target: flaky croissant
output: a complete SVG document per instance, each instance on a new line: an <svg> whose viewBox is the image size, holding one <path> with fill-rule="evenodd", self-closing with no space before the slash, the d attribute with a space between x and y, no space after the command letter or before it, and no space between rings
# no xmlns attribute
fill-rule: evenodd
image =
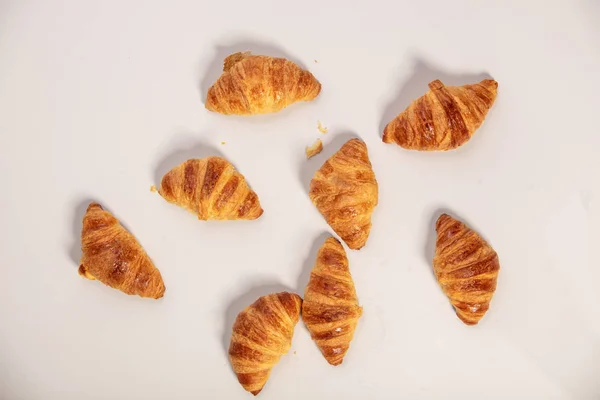
<svg viewBox="0 0 600 400"><path fill-rule="evenodd" d="M257 395L266 383L274 365L278 363L280 357L288 352L290 348L295 326L299 319L302 301L298 295L286 292L282 292L261 297L248 307L239 313L234 323L229 350L229 355L232 367L237 376L239 382L245 390Z"/></svg>
<svg viewBox="0 0 600 400"><path fill-rule="evenodd" d="M488 79L476 84L469 84L461 86L446 86L439 80L432 81L429 85L430 90L423 96L411 103L408 108L401 113L385 127L383 137L384 143L395 143L406 149L432 151L439 151L455 149L467 142L482 123L496 98L498 85L496 81Z"/></svg>
<svg viewBox="0 0 600 400"><path fill-rule="evenodd" d="M111 213L104 210L99 204L92 202L88 207L84 217L81 237L82 249L82 256L79 269L79 275L92 280L96 279L109 286L130 295L135 295L157 299L163 296L165 288L161 275L135 237L125 229Z"/></svg>
<svg viewBox="0 0 600 400"><path fill-rule="evenodd" d="M296 102L303 101L310 101L316 98L320 92L322 86L309 71L304 70L294 63L284 58L255 55L246 52L232 54L224 60L223 72L213 86L209 88L205 105L208 110L224 114L250 115L276 112Z"/></svg>
<svg viewBox="0 0 600 400"><path fill-rule="evenodd" d="M497 254L493 249L479 234L460 222L446 214L442 214L438 219L436 225L437 236L435 256L433 261L434 271L441 288L448 297L455 309L458 317L467 325L476 325L488 310L490 301L495 291L500 266Z"/></svg>
<svg viewBox="0 0 600 400"><path fill-rule="evenodd" d="M184 208L197 215L200 220L253 220L261 216L263 212L257 195L248 185L243 175L236 171L231 163L221 157L210 157L202 159L191 159L172 169L163 176L158 192L167 201Z"/></svg>
<svg viewBox="0 0 600 400"><path fill-rule="evenodd" d="M302 318L317 345L328 363L335 366L341 364L349 348L350 343L353 338L358 321L362 314L362 308L358 305L358 301L353 280L349 270L348 261L344 248L338 240L330 237L325 242L318 252L317 259L310 276L310 279L305 291L302 307Z"/></svg>
<svg viewBox="0 0 600 400"><path fill-rule="evenodd" d="M309 197L329 224L351 249L360 249L366 244L371 228L371 216L378 201L378 185L369 159L366 145L361 139L351 139L342 146L340 150L327 160L311 179Z"/></svg>

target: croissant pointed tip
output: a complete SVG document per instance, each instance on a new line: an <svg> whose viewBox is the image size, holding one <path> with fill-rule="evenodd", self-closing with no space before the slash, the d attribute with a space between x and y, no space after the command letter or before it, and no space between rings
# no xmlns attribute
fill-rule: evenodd
<svg viewBox="0 0 600 400"><path fill-rule="evenodd" d="M445 213L442 213L438 218L436 222L436 230L439 230L441 225L446 221L448 220L452 220L453 218L449 215Z"/></svg>
<svg viewBox="0 0 600 400"><path fill-rule="evenodd" d="M498 83L496 80L492 79L487 79L482 81L482 83L486 85L494 88L495 89L499 88L498 87Z"/></svg>
<svg viewBox="0 0 600 400"><path fill-rule="evenodd" d="M255 391L251 391L251 395L252 394L255 396L259 394L262 390L262 388L260 389Z"/></svg>
<svg viewBox="0 0 600 400"><path fill-rule="evenodd" d="M103 207L98 203L93 201L88 205L87 210L88 211L92 210L90 209L99 208L101 210L103 210Z"/></svg>

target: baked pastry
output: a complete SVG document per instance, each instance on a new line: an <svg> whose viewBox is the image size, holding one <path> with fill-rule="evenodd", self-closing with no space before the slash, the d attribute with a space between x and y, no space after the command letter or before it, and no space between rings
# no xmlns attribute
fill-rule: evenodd
<svg viewBox="0 0 600 400"><path fill-rule="evenodd" d="M288 352L290 348L295 326L299 319L302 300L298 295L286 292L282 292L261 297L248 307L239 313L234 323L229 350L229 355L232 367L237 376L239 382L245 390L257 395L266 383L274 365L278 363L280 357Z"/></svg>
<svg viewBox="0 0 600 400"><path fill-rule="evenodd" d="M496 289L499 266L498 256L491 246L476 232L447 214L441 214L436 223L437 238L435 255L433 260L434 272L441 287L455 309L458 317L467 325L476 325L487 311L492 297Z"/></svg>
<svg viewBox="0 0 600 400"><path fill-rule="evenodd" d="M307 159L309 159L320 153L323 149L323 144L321 140L322 139L317 139L312 145L308 146L305 150L305 152Z"/></svg>
<svg viewBox="0 0 600 400"><path fill-rule="evenodd" d="M197 215L200 220L253 220L261 216L263 212L257 195L248 185L243 175L237 172L231 163L221 157L210 157L202 159L191 159L172 169L163 176L158 192L167 201L184 208Z"/></svg>
<svg viewBox="0 0 600 400"><path fill-rule="evenodd" d="M294 63L284 58L279 58L257 55L252 55L248 52L232 54L225 59L223 72L214 85L209 88L205 105L208 110L224 114L250 115L276 112L296 102L303 101L310 101L316 98L320 92L322 86L309 71L304 70Z"/></svg>
<svg viewBox="0 0 600 400"><path fill-rule="evenodd" d="M342 146L339 151L329 158L315 174L311 181L309 194L310 198L332 228L346 243L352 249L360 249L366 244L371 228L371 216L378 201L378 185L368 155L366 144L361 139L351 139Z"/></svg>
<svg viewBox="0 0 600 400"><path fill-rule="evenodd" d="M84 217L81 237L82 251L82 256L79 269L79 274L87 279L98 280L111 287L119 290L127 294L158 299L164 295L165 287L161 275L135 237L123 227L111 213L103 209L98 203L92 202L88 207Z"/></svg>
<svg viewBox="0 0 600 400"><path fill-rule="evenodd" d="M317 345L328 363L335 366L341 364L349 348L350 343L353 338L358 321L362 314L362 308L358 305L358 301L353 280L349 270L348 260L344 249L340 242L336 239L329 237L320 249L307 286L304 295L304 300L302 306L302 318Z"/></svg>
<svg viewBox="0 0 600 400"><path fill-rule="evenodd" d="M495 80L487 79L475 84L469 84L461 86L446 86L439 80L432 81L429 85L430 90L423 96L411 103L408 108L401 113L385 127L383 137L384 143L395 143L406 149L430 151L439 151L455 149L467 142L482 123L496 98L498 85Z"/></svg>

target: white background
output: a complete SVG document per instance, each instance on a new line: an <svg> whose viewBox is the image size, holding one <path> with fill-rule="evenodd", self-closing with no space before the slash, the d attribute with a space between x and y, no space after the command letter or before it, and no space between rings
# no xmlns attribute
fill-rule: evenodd
<svg viewBox="0 0 600 400"><path fill-rule="evenodd" d="M600 220L600 77L600 3L596 1L272 1L5 1L0 1L0 387L1 399L249 399L231 371L226 354L231 326L236 314L260 295L285 289L303 293L317 250L330 230L305 192L313 172L351 135L365 139L380 187L380 203L374 212L372 234L364 250L349 252L350 265L364 313L344 364L336 369L325 362L302 323L297 324L292 349L275 368L259 399L600 399L600 265L597 254ZM427 90L427 82L439 78L447 84L469 84L489 75L499 82L498 98L481 129L466 146L448 153L413 153L380 141L382 126ZM242 50L291 58L312 71L323 84L322 95L312 103L295 105L275 115L246 118L222 116L205 111L203 100L227 54ZM482 233L500 255L501 268L497 291L487 315L477 327L466 327L456 317L432 275L433 225L440 212L448 210ZM130 297L77 275L82 214L91 199L101 202L135 234L163 275L168 290L160 301ZM148 190L166 171L187 158L223 154L242 172L261 199L265 214L255 222L201 222ZM326 150L306 163L303 149L321 136ZM330 130L325 136L316 129L318 119Z"/></svg>

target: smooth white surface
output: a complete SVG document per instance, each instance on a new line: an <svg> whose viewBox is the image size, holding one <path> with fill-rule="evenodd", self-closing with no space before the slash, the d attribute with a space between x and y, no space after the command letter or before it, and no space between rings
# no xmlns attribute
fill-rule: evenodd
<svg viewBox="0 0 600 400"><path fill-rule="evenodd" d="M600 399L600 266L596 253L600 227L599 124L600 7L598 1L376 1L354 2L305 0L301 2L261 1L0 1L0 267L0 399L249 399L231 371L225 352L234 315L260 295L287 288L302 294L318 247L330 230L305 193L312 174L351 134L365 139L380 186L380 203L374 214L371 236L365 249L348 253L364 315L343 365L334 369L325 362L301 322L297 326L292 349L275 368L259 399ZM427 90L427 82L439 77L447 84L467 84L490 74L499 82L499 95L482 128L464 148L439 155L411 152L380 142L384 124ZM287 56L309 68L323 84L322 95L314 103L295 105L276 115L247 118L219 116L203 109L205 90L217 78L223 57L237 50ZM502 269L491 309L478 327L466 327L458 320L432 275L433 223L441 210L449 210L481 232L499 253ZM77 276L81 217L90 198L99 201L133 231L161 271L168 290L160 302L132 297ZM203 223L149 191L163 173L186 158L222 154L234 163L260 196L265 213L257 222ZM303 149L320 136L325 142L324 153L306 163ZM316 130L318 119L330 130L325 136Z"/></svg>

